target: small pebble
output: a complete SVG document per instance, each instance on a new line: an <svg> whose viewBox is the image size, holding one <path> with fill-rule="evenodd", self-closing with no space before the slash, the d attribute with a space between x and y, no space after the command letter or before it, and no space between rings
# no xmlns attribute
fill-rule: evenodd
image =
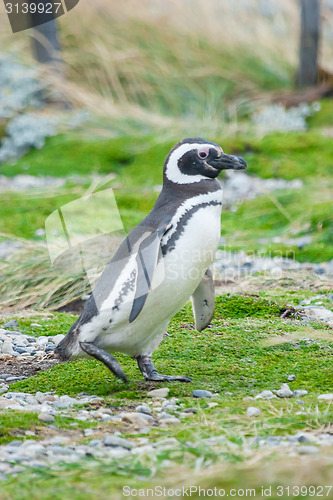
<svg viewBox="0 0 333 500"><path fill-rule="evenodd" d="M308 446L301 446L297 448L297 452L302 455L307 454L315 454L319 452L318 448L316 446L312 446L310 445Z"/></svg>
<svg viewBox="0 0 333 500"><path fill-rule="evenodd" d="M149 416L147 415L142 413L141 415L139 412L129 412L122 414L122 420L138 427L147 426L147 420L145 417Z"/></svg>
<svg viewBox="0 0 333 500"><path fill-rule="evenodd" d="M252 407L250 407L247 408L246 414L251 417L258 416L259 416L261 412L259 408L250 406Z"/></svg>
<svg viewBox="0 0 333 500"><path fill-rule="evenodd" d="M290 389L288 385L289 384L282 384L280 389L276 392L277 396L281 398L289 398L293 396L293 392Z"/></svg>
<svg viewBox="0 0 333 500"><path fill-rule="evenodd" d="M294 381L296 377L295 375L288 375L287 380L290 381Z"/></svg>
<svg viewBox="0 0 333 500"><path fill-rule="evenodd" d="M55 421L54 417L50 414L45 412L41 412L38 416L38 419L42 421L42 422L49 423L49 424L54 422Z"/></svg>
<svg viewBox="0 0 333 500"><path fill-rule="evenodd" d="M327 394L322 394L318 396L318 399L323 400L333 400L333 393L325 393Z"/></svg>
<svg viewBox="0 0 333 500"><path fill-rule="evenodd" d="M203 390L197 389L199 390L195 390L192 392L192 396L196 398L210 398L214 395L209 391L205 390Z"/></svg>
<svg viewBox="0 0 333 500"><path fill-rule="evenodd" d="M308 394L308 391L306 390L295 390L293 393L293 397L298 398L302 397Z"/></svg>
<svg viewBox="0 0 333 500"><path fill-rule="evenodd" d="M144 413L150 415L151 415L152 411L150 407L147 405L140 405L136 407L136 411L140 413Z"/></svg>
<svg viewBox="0 0 333 500"><path fill-rule="evenodd" d="M103 438L103 443L105 446L116 447L121 447L129 450L133 448L134 447L133 443L123 438L116 436L115 436L108 435Z"/></svg>
<svg viewBox="0 0 333 500"><path fill-rule="evenodd" d="M18 326L18 322L15 320L11 320L7 322L4 326L5 330L7 328L17 328Z"/></svg>
<svg viewBox="0 0 333 500"><path fill-rule="evenodd" d="M157 399L163 399L167 397L169 393L170 389L168 388L161 388L159 389L155 389L148 392L147 395L149 397Z"/></svg>

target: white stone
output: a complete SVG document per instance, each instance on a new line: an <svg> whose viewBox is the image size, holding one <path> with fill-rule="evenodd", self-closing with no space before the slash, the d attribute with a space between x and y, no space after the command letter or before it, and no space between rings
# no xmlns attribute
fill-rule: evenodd
<svg viewBox="0 0 333 500"><path fill-rule="evenodd" d="M333 393L325 393L327 394L322 394L318 396L318 399L323 400L333 400Z"/></svg>
<svg viewBox="0 0 333 500"><path fill-rule="evenodd" d="M258 416L259 416L261 412L259 408L250 406L252 407L250 407L247 408L246 414L251 417Z"/></svg>
<svg viewBox="0 0 333 500"><path fill-rule="evenodd" d="M115 447L121 447L129 450L133 448L134 444L131 442L123 438L116 436L106 435L103 440L103 444L106 446Z"/></svg>
<svg viewBox="0 0 333 500"><path fill-rule="evenodd" d="M163 399L167 397L169 393L169 388L162 388L158 389L155 389L148 392L147 395L149 397L159 399Z"/></svg>
<svg viewBox="0 0 333 500"><path fill-rule="evenodd" d="M256 396L256 399L271 399L275 397L275 396L272 391L268 390L263 390L261 393Z"/></svg>
<svg viewBox="0 0 333 500"><path fill-rule="evenodd" d="M58 334L54 336L49 339L57 346L65 336L64 334Z"/></svg>
<svg viewBox="0 0 333 500"><path fill-rule="evenodd" d="M281 385L281 389L279 389L276 393L278 397L283 398L289 398L293 396L293 392L290 389L288 385L288 384L285 383Z"/></svg>
<svg viewBox="0 0 333 500"><path fill-rule="evenodd" d="M15 351L14 353L12 342L8 341L5 341L2 345L2 354L15 355Z"/></svg>
<svg viewBox="0 0 333 500"><path fill-rule="evenodd" d="M169 416L171 417L163 418L160 420L159 421L161 425L171 425L180 424L181 422L179 419L173 416Z"/></svg>
<svg viewBox="0 0 333 500"><path fill-rule="evenodd" d="M141 416L139 412L128 412L122 414L122 420L129 423L139 427L146 427L148 422L147 419L142 416Z"/></svg>
<svg viewBox="0 0 333 500"><path fill-rule="evenodd" d="M319 452L318 448L315 446L311 446L311 445L309 446L301 446L297 448L298 453L303 455L304 454L315 454Z"/></svg>
<svg viewBox="0 0 333 500"><path fill-rule="evenodd" d="M294 390L293 395L293 397L298 398L302 397L308 394L308 391L306 390Z"/></svg>
<svg viewBox="0 0 333 500"><path fill-rule="evenodd" d="M42 422L49 423L53 423L55 419L54 418L51 414L43 412L38 415L38 419L42 421Z"/></svg>

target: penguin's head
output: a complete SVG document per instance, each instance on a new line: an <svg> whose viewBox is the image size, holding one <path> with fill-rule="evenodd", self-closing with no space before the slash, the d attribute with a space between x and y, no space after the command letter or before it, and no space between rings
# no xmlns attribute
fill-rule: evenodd
<svg viewBox="0 0 333 500"><path fill-rule="evenodd" d="M218 144L199 138L188 138L181 141L171 150L166 159L164 166L164 178L174 183L181 184L186 184L195 183L208 178L213 179L217 177L222 170L230 169L239 170L243 170L248 166L242 157L225 154L222 149Z"/></svg>

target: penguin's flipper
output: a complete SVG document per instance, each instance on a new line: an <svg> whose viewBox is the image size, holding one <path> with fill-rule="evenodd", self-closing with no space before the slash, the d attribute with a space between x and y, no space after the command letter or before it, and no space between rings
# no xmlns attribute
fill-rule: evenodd
<svg viewBox="0 0 333 500"><path fill-rule="evenodd" d="M122 368L114 356L109 353L98 347L92 342L79 342L81 349L89 355L104 363L110 370L114 375L122 380L127 384L127 379Z"/></svg>
<svg viewBox="0 0 333 500"><path fill-rule="evenodd" d="M193 294L191 298L193 311L194 315L196 329L200 332L207 327L211 320L213 316L215 307L215 291L213 277L212 273L209 268L208 268L204 276L196 289Z"/></svg>
<svg viewBox="0 0 333 500"><path fill-rule="evenodd" d="M136 255L137 273L135 296L129 318L129 322L132 323L138 316L142 310L150 290L154 273L161 250L161 241L162 237L172 226L165 224L156 231L152 232L141 242Z"/></svg>

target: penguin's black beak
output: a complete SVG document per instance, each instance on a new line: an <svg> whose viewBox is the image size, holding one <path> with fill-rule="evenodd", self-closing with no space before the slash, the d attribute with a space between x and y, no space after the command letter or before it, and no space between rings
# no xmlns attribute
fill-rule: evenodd
<svg viewBox="0 0 333 500"><path fill-rule="evenodd" d="M224 153L221 153L221 155L213 160L209 161L209 164L213 167L221 171L226 169L243 170L247 168L247 164L245 160L241 157L240 156L228 155Z"/></svg>

